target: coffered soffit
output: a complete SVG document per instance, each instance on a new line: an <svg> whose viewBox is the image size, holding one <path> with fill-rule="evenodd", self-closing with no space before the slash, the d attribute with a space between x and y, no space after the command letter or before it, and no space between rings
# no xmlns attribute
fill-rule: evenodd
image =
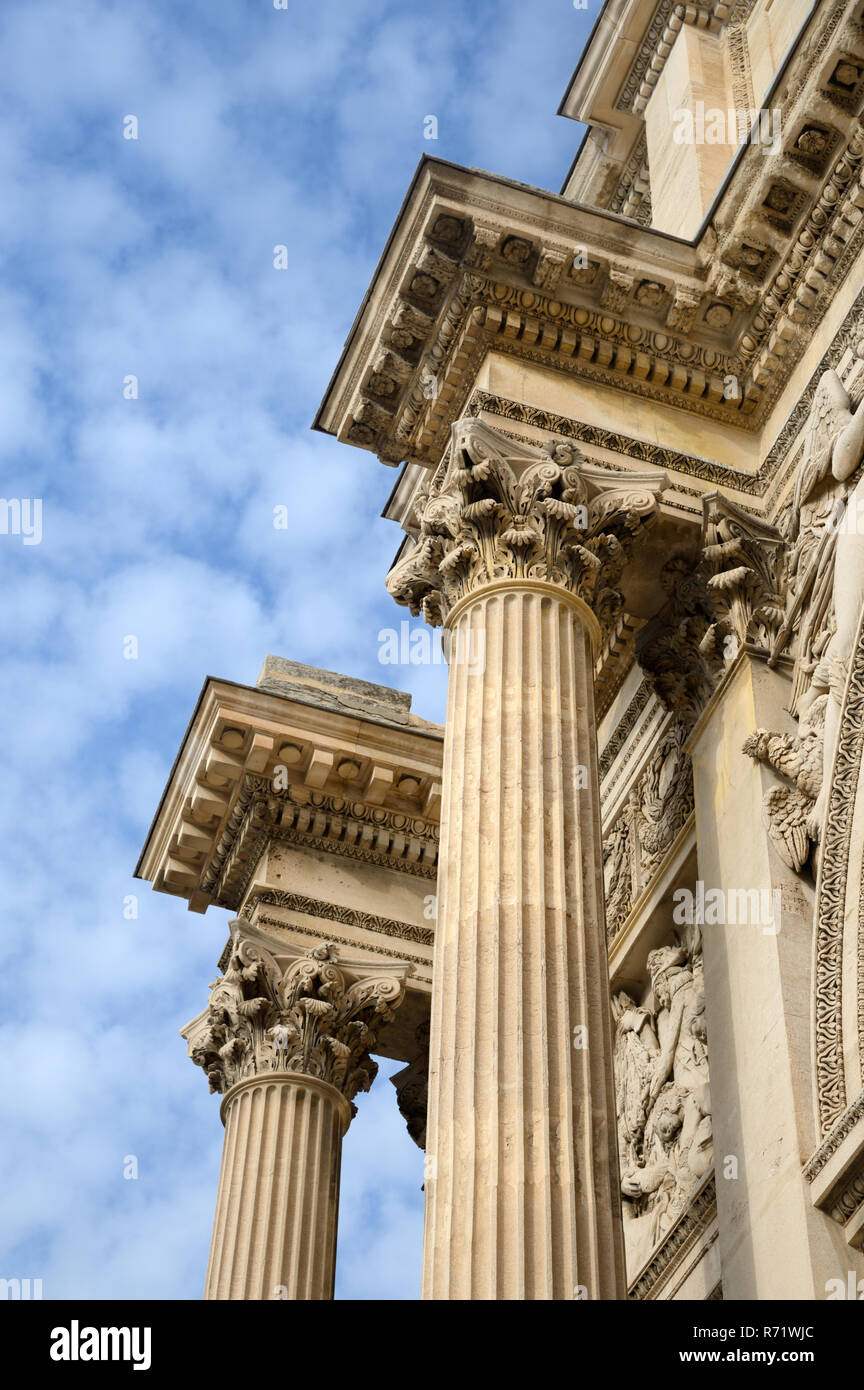
<svg viewBox="0 0 864 1390"><path fill-rule="evenodd" d="M480 362L490 348L714 420L746 433L760 431L864 243L864 4L826 4L824 19L791 56L772 101L782 110L782 148L774 154L757 145L744 145L708 219L692 243L535 188L430 158L423 158L314 425L378 456L385 464L438 465L453 421L466 405Z"/></svg>
<svg viewBox="0 0 864 1390"><path fill-rule="evenodd" d="M190 910L204 912L210 904L239 907L238 884L244 884L254 866L248 855L263 852L270 832L278 833L281 825L321 831L320 844L337 852L346 835L364 856L389 867L425 870L437 843L443 728L419 719L402 729L321 708L250 687L207 678L135 871L137 877L150 881L155 889L188 899Z"/></svg>

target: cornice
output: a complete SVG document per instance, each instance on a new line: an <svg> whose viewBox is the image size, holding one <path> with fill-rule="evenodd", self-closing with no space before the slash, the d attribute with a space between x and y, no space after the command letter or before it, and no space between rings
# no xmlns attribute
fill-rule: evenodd
<svg viewBox="0 0 864 1390"><path fill-rule="evenodd" d="M257 688L207 681L135 871L159 890L187 898L191 910L203 912L213 903L237 909L267 844L276 838L432 879L435 874L443 730L435 725L388 724L294 700Z"/></svg>
<svg viewBox="0 0 864 1390"><path fill-rule="evenodd" d="M762 428L864 244L864 127L858 114L864 102L864 30L851 0L837 0L818 17L789 63L774 99L783 113L784 149L773 157L757 146L746 146L697 241L690 243L525 185L429 159L422 162L382 263L316 421L316 427L373 452L390 465L407 460L434 467L455 412L470 393L478 364L489 347L752 433ZM862 77L851 92L839 79L849 75L851 53ZM579 247L586 251L587 266L574 260ZM740 391L733 399L727 387L733 376Z"/></svg>
<svg viewBox="0 0 864 1390"><path fill-rule="evenodd" d="M732 0L701 0L697 3L682 4L675 0L661 0L642 40L616 104L617 109L639 115L643 114L659 80L678 34L685 25L691 25L716 35L721 33L735 10L737 23L754 7L756 0L739 0L737 7Z"/></svg>
<svg viewBox="0 0 864 1390"><path fill-rule="evenodd" d="M238 910L264 852L273 844L282 843L358 860L426 879L436 878L438 849L437 824L432 820L296 785L275 792L269 779L255 777L246 779L215 850L200 879L199 891L208 894L214 905Z"/></svg>

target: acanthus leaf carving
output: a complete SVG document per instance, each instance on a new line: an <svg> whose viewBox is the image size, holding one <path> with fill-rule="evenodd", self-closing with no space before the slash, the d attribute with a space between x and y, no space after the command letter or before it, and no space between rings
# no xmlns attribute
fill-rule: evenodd
<svg viewBox="0 0 864 1390"><path fill-rule="evenodd" d="M451 456L445 476L437 488L420 488L414 508L420 531L415 548L392 568L386 585L393 598L434 626L442 623L459 599L499 579L539 580L555 584L585 601L606 630L624 605L618 586L637 539L655 521L659 497L667 482L664 473L616 474L589 465L572 442L556 440L539 449L516 442L470 417L454 423Z"/></svg>
<svg viewBox="0 0 864 1390"><path fill-rule="evenodd" d="M382 1027L391 1021L404 996L404 979L413 969L406 962L399 973L370 973L352 981L339 964L339 955L332 943L322 943L303 953L294 953L284 969L260 943L237 930L224 974L212 987L207 1009L186 1029L191 1059L207 1073L211 1091L224 1093L244 1078L274 1071L302 1073L331 1084L350 1101L358 1091L369 1089L378 1069L370 1055Z"/></svg>
<svg viewBox="0 0 864 1390"><path fill-rule="evenodd" d="M713 693L723 669L727 638L733 634L724 618L717 619L700 558L682 554L671 557L660 573L660 582L669 597L659 612L641 629L636 638L637 659L661 703L688 726L693 726Z"/></svg>
<svg viewBox="0 0 864 1390"><path fill-rule="evenodd" d="M738 643L770 652L784 618L783 572L786 544L781 534L772 526L758 519L719 493L712 493L703 498L702 559L708 593L718 621L723 621Z"/></svg>

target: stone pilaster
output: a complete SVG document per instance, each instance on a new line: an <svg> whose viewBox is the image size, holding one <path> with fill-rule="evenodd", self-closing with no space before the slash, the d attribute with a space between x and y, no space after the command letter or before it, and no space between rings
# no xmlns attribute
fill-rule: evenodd
<svg viewBox="0 0 864 1390"><path fill-rule="evenodd" d="M450 659L429 1072L424 1299L442 1300L526 1300L617 1299L625 1296L606 960L592 649L621 607L617 584L635 538L654 515L662 474L608 488L609 475L588 468L570 446L553 446L543 453L519 446L475 420L454 425L451 462L440 491L419 500L420 542L387 580L393 597L449 629Z"/></svg>
<svg viewBox="0 0 864 1390"><path fill-rule="evenodd" d="M826 1281L848 1267L849 1257L840 1227L814 1208L802 1170L816 1143L811 1056L813 887L778 855L762 800L776 785L776 777L764 764L741 753L757 727L795 730L787 711L791 688L788 678L745 650L696 725L689 744L693 762L699 874L706 896L721 889L726 913L707 916L702 935L723 1288L726 1300L812 1300L826 1297Z"/></svg>
<svg viewBox="0 0 864 1390"><path fill-rule="evenodd" d="M223 1093L224 1149L204 1298L222 1300L329 1300L333 1295L342 1139L354 1112L352 1096L370 1086L378 1068L369 1055L382 1025L390 1021L404 994L404 978L411 968L396 963L350 981L332 945L321 945L304 954L272 955L245 923L235 922L231 954L225 974L212 988L208 1009L184 1030L192 1059L206 1071L212 1090Z"/></svg>

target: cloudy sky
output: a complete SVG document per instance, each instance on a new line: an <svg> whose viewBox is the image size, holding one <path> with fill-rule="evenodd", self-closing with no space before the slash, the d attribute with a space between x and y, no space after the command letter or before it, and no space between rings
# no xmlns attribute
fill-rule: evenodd
<svg viewBox="0 0 864 1390"><path fill-rule="evenodd" d="M0 1277L42 1278L45 1297L198 1299L202 1291L221 1147L218 1101L187 1057L177 1029L203 1007L226 934L227 912L196 915L132 879L134 864L205 675L253 683L268 651L413 691L416 713L443 718L443 671L380 666L377 632L402 618L382 588L399 532L378 517L396 475L368 454L343 447L309 428L418 159L424 152L559 190L582 129L554 114L600 2L564 0L315 1L221 0L2 0L0 29L4 74L0 99L0 434L5 498L42 499L41 537L0 533L6 746L2 826L5 922L0 1000ZM386 1064L345 1140L337 1298L416 1299L422 1228L422 1156L403 1132ZM273 529L274 506L289 505L291 529ZM425 116L438 116L438 141L423 140ZM276 245L288 247L288 269L273 268ZM126 1156L138 1158L138 1180L123 1179ZM123 915L128 894L138 894L138 918Z"/></svg>

